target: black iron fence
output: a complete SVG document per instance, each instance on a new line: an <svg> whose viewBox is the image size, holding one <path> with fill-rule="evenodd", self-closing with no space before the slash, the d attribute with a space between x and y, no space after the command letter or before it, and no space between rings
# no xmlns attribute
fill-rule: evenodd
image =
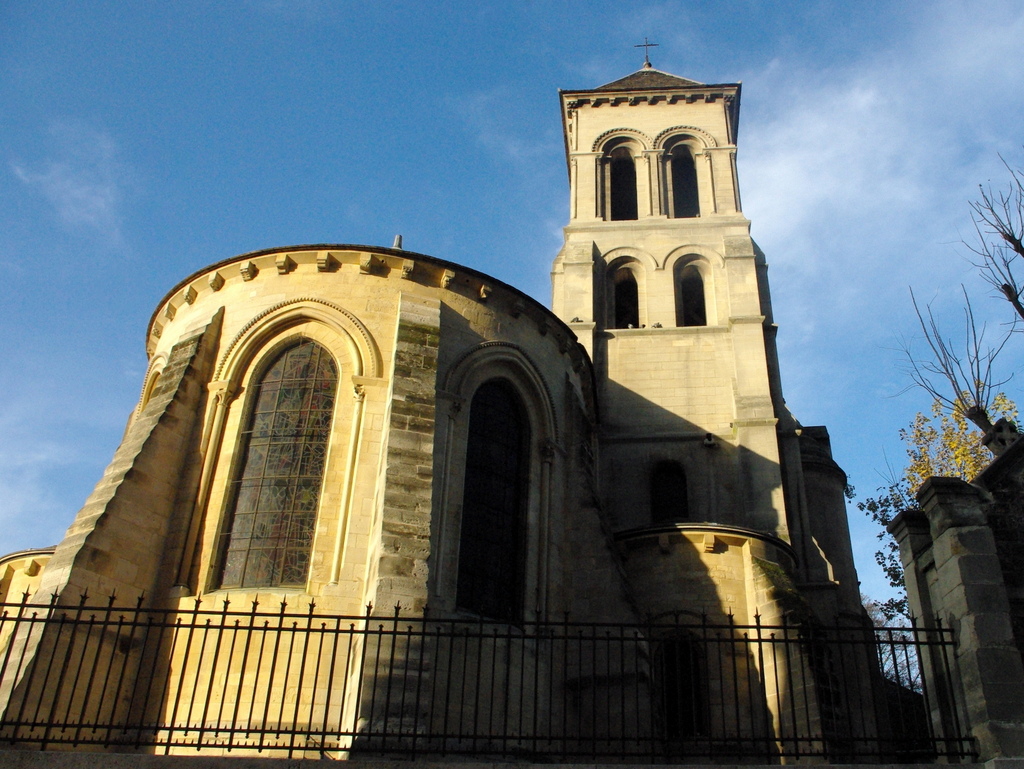
<svg viewBox="0 0 1024 769"><path fill-rule="evenodd" d="M954 703L953 639L947 629L844 627L813 624L653 623L638 625L526 622L519 625L453 618L321 615L311 604L305 612L230 609L166 610L115 606L112 599L107 606L0 604L0 741L26 746L103 746L115 750L275 752L314 757L453 755L543 761L776 762L785 757L817 757L832 761L930 761L974 756Z"/></svg>

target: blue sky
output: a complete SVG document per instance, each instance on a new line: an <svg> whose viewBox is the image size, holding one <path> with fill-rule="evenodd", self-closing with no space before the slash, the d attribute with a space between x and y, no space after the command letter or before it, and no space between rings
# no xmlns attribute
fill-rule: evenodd
<svg viewBox="0 0 1024 769"><path fill-rule="evenodd" d="M631 46L649 36L655 67L704 82L744 82L738 161L745 214L768 258L787 402L804 424L828 424L836 457L862 496L881 484L886 465L903 466L897 430L929 404L922 392L907 391L896 340L916 334L907 286L911 285L955 331L960 283L979 296L977 310L996 324L1006 315L973 274L960 241L972 233L967 204L981 183L1004 181L999 155L1023 165L1024 87L1024 10L1017 2L536 2L360 3L311 0L133 3L98 1L0 4L0 316L4 353L0 371L0 552L57 543L113 454L142 384L145 324L160 297L182 277L211 262L250 250L303 243L336 242L387 245L401 232L406 247L486 271L548 302L550 269L567 216L567 192L556 89L592 88L638 69L643 55ZM880 596L883 583L871 565L875 533L854 509L850 517L865 591ZM1007 374L1020 367L1016 348L1004 358Z"/></svg>

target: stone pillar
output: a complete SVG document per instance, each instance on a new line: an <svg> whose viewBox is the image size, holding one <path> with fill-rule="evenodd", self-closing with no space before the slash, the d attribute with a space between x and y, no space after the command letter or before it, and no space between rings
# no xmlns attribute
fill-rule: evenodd
<svg viewBox="0 0 1024 769"><path fill-rule="evenodd" d="M977 739L981 760L1024 755L1024 667L1013 637L1009 603L992 531L987 524L979 489L957 478L929 478L917 494L928 525L927 533L920 513L901 515L890 527L901 547L912 611L926 618L934 614L949 622L957 641L957 660L964 704L963 711L972 735Z"/></svg>
<svg viewBox="0 0 1024 769"><path fill-rule="evenodd" d="M436 413L435 393L440 329L440 302L403 294L398 318L389 411L385 418L386 454L377 585L373 601L378 615L389 616L397 604L413 614L421 613L427 602L427 588L433 472L433 450Z"/></svg>

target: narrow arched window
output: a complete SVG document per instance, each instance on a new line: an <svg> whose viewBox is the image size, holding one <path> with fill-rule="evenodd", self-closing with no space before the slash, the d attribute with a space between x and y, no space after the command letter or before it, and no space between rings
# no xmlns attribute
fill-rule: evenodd
<svg viewBox="0 0 1024 769"><path fill-rule="evenodd" d="M678 271L677 290L676 326L707 326L704 280L697 266L693 264L688 264Z"/></svg>
<svg viewBox="0 0 1024 769"><path fill-rule="evenodd" d="M608 220L636 220L638 216L637 183L635 163L632 155L627 147L619 147L612 151L607 162L608 182L607 188L608 202Z"/></svg>
<svg viewBox="0 0 1024 769"><path fill-rule="evenodd" d="M245 428L240 439L241 457L232 486L231 523L225 535L220 587L255 587L302 586L306 582L329 441L338 376L336 365L325 349L315 342L305 339L278 353L251 385Z"/></svg>
<svg viewBox="0 0 1024 769"><path fill-rule="evenodd" d="M651 519L653 523L666 523L689 519L688 493L685 473L681 465L674 461L663 461L656 464L652 472L650 489L651 499Z"/></svg>
<svg viewBox="0 0 1024 769"><path fill-rule="evenodd" d="M627 269L620 269L615 274L613 279L614 303L614 328L634 328L639 327L639 294L636 279L631 270Z"/></svg>
<svg viewBox="0 0 1024 769"><path fill-rule="evenodd" d="M512 622L522 618L524 594L526 509L529 462L530 428L522 401L506 380L491 380L482 385L476 392L471 402L459 554L456 602L458 607L488 618Z"/></svg>
<svg viewBox="0 0 1024 769"><path fill-rule="evenodd" d="M696 169L694 157L689 147L680 144L675 146L671 152L669 162L671 186L672 214L673 218L699 217L700 211Z"/></svg>

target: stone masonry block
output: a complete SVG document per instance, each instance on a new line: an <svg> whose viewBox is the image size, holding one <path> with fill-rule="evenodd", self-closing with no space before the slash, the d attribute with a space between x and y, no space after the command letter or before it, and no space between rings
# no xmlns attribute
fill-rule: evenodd
<svg viewBox="0 0 1024 769"><path fill-rule="evenodd" d="M960 573L961 580L966 584L1003 584L1002 570L995 554L973 554L961 556L957 560L957 567Z"/></svg>

